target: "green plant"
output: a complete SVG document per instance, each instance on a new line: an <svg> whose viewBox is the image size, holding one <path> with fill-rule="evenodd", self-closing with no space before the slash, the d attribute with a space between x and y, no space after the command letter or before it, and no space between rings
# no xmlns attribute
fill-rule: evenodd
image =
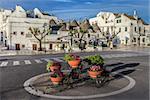
<svg viewBox="0 0 150 100"><path fill-rule="evenodd" d="M63 77L64 75L62 72L58 71L54 71L53 73L52 71L51 77L56 77L54 78L59 77Z"/></svg>
<svg viewBox="0 0 150 100"><path fill-rule="evenodd" d="M46 70L49 71L50 71L50 67L53 66L59 66L61 65L57 62L51 61L49 61L46 66Z"/></svg>
<svg viewBox="0 0 150 100"><path fill-rule="evenodd" d="M86 61L90 64L93 65L98 65L103 66L104 62L104 59L99 55L92 55L87 57L83 60Z"/></svg>
<svg viewBox="0 0 150 100"><path fill-rule="evenodd" d="M80 58L81 57L71 54L65 54L64 59L66 61L79 60Z"/></svg>

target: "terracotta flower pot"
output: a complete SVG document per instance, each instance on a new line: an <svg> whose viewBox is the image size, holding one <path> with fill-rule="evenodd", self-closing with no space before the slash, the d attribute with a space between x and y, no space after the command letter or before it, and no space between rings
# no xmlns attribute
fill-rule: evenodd
<svg viewBox="0 0 150 100"><path fill-rule="evenodd" d="M101 75L102 71L88 71L88 73L91 78L95 78L99 75Z"/></svg>
<svg viewBox="0 0 150 100"><path fill-rule="evenodd" d="M62 77L50 77L51 80L54 85L58 85L62 80Z"/></svg>
<svg viewBox="0 0 150 100"><path fill-rule="evenodd" d="M77 68L80 62L80 60L71 60L73 61L68 61L68 64L73 68Z"/></svg>
<svg viewBox="0 0 150 100"><path fill-rule="evenodd" d="M51 66L49 67L51 71L58 70L60 70L61 66Z"/></svg>

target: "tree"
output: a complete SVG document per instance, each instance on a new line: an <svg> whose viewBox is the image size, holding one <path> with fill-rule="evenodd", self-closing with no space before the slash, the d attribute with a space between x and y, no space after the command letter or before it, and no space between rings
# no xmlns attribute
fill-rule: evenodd
<svg viewBox="0 0 150 100"><path fill-rule="evenodd" d="M113 45L113 39L120 33L120 29L119 32L115 33L115 32L116 31L112 32L114 34L110 34L107 30L106 32L101 32L103 36L107 39L107 43L108 43L110 48L112 49ZM115 27L115 26L114 25L114 27ZM115 28L114 29L115 31Z"/></svg>
<svg viewBox="0 0 150 100"><path fill-rule="evenodd" d="M80 50L81 50L85 49L86 43L87 45L87 40L84 40L84 36L88 33L89 33L88 29L92 28L91 27L88 20L84 20L83 22L79 23L78 24L76 20L71 21L73 22L69 22L69 31L67 36L63 36L58 39L66 38L70 38L68 39L70 44L69 45L70 48L72 48L73 44L76 44ZM64 28L63 25L62 27Z"/></svg>
<svg viewBox="0 0 150 100"><path fill-rule="evenodd" d="M47 35L50 33L51 33L52 29L51 27L47 29L44 28L42 31L38 28L32 27L29 28L29 29L32 35L38 40L39 44L39 51L42 51L42 41L45 37Z"/></svg>

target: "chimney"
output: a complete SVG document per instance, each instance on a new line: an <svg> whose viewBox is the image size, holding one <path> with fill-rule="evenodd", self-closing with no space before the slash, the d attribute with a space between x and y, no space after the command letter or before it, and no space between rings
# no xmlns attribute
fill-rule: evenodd
<svg viewBox="0 0 150 100"><path fill-rule="evenodd" d="M138 19L137 11L135 10L134 9L133 16L135 19Z"/></svg>

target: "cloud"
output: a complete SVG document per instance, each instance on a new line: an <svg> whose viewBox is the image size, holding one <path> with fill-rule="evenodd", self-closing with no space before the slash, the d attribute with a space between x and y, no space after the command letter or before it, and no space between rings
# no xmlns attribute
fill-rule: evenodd
<svg viewBox="0 0 150 100"><path fill-rule="evenodd" d="M85 2L85 4L86 4L90 5L94 3L90 2Z"/></svg>
<svg viewBox="0 0 150 100"><path fill-rule="evenodd" d="M72 0L53 0L51 1L62 2L72 2Z"/></svg>

